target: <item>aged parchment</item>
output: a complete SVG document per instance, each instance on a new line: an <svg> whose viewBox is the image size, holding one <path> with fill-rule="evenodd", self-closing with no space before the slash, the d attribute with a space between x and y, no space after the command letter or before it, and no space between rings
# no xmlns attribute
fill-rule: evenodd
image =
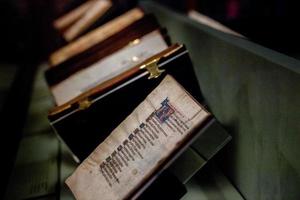
<svg viewBox="0 0 300 200"><path fill-rule="evenodd" d="M55 66L80 53L108 38L114 34L120 31L136 21L142 18L144 14L142 10L138 8L134 8L125 13L121 16L117 17L101 26L82 36L51 54L50 58L50 62L51 66Z"/></svg>
<svg viewBox="0 0 300 200"><path fill-rule="evenodd" d="M112 132L109 137L104 140L76 170L66 181L67 184L72 191L77 200L118 200L125 199L135 191L146 180L153 175L156 169L161 166L171 153L183 143L193 131L195 127L199 126L210 114L201 107L171 76L167 75L157 88L153 90L143 102Z"/></svg>
<svg viewBox="0 0 300 200"><path fill-rule="evenodd" d="M86 12L83 16L70 27L63 33L64 38L68 41L70 41L76 38L77 37L100 18L100 17L104 15L112 5L112 2L109 0L97 0Z"/></svg>

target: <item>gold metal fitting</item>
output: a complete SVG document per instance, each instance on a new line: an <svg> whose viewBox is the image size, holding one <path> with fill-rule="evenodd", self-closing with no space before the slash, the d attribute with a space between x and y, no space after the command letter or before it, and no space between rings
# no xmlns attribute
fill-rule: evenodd
<svg viewBox="0 0 300 200"><path fill-rule="evenodd" d="M140 69L147 69L147 71L148 71L150 75L149 75L148 79L157 78L165 71L164 69L160 69L157 63L158 63L159 59L160 58L155 58L157 59L154 59L147 63L141 66Z"/></svg>
<svg viewBox="0 0 300 200"><path fill-rule="evenodd" d="M92 103L90 100L86 99L85 99L83 100L82 100L78 102L79 106L80 111L81 110L84 110L90 107Z"/></svg>

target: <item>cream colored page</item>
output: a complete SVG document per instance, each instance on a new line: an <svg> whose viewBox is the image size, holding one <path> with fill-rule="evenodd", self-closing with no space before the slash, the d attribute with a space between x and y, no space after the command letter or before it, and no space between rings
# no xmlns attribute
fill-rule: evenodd
<svg viewBox="0 0 300 200"><path fill-rule="evenodd" d="M80 53L86 50L91 47L115 34L141 18L145 15L139 8L135 8L122 15L110 21L96 29L77 39L71 43L65 46L53 53L50 57L50 62L52 66L55 66Z"/></svg>
<svg viewBox="0 0 300 200"><path fill-rule="evenodd" d="M100 17L104 15L108 9L112 6L112 2L109 0L97 0L92 7L88 9L81 19L80 19L73 25L65 31L64 36L67 41L70 41L77 37L100 18Z"/></svg>
<svg viewBox="0 0 300 200"><path fill-rule="evenodd" d="M73 10L66 14L54 21L54 27L57 29L63 29L71 24L77 20L82 16L83 16L86 11L97 1L93 0L89 0Z"/></svg>
<svg viewBox="0 0 300 200"><path fill-rule="evenodd" d="M57 105L61 105L65 103L97 85L102 83L126 71L150 57L164 50L168 47L163 37L159 31L153 31L132 43L132 44L125 47L104 58L93 64L87 68L80 71L74 74L51 88L54 97Z"/></svg>
<svg viewBox="0 0 300 200"><path fill-rule="evenodd" d="M107 139L98 146L92 153L76 170L66 181L67 184L72 191L77 200L120 200L125 198L141 185L143 181L150 177L154 171L174 150L182 142L192 133L193 129L204 121L210 114L201 108L178 84L171 76L167 75L165 79L160 84L110 135Z"/></svg>

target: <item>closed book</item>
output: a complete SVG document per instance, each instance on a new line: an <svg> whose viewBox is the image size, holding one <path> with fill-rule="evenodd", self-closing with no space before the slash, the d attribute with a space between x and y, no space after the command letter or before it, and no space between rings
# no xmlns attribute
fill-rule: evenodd
<svg viewBox="0 0 300 200"><path fill-rule="evenodd" d="M46 78L54 98L57 105L61 105L81 94L93 87L131 68L163 50L167 49L170 44L170 40L167 33L166 29L161 29L155 18L151 15L148 15L143 18L142 23L138 23L133 26L129 27L110 38L102 42L91 49L82 53L55 67L49 68L46 72Z"/></svg>

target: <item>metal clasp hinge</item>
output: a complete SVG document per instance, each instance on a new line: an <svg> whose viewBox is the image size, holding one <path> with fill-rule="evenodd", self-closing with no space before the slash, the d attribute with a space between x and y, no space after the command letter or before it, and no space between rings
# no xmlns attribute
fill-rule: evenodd
<svg viewBox="0 0 300 200"><path fill-rule="evenodd" d="M84 110L90 107L92 103L90 100L86 99L82 100L78 102L79 106L79 110Z"/></svg>
<svg viewBox="0 0 300 200"><path fill-rule="evenodd" d="M159 59L160 58L155 58L157 59L154 59L147 63L141 66L140 69L144 69L146 68L150 75L149 75L148 79L157 78L165 71L164 69L160 69L157 63L158 63Z"/></svg>

